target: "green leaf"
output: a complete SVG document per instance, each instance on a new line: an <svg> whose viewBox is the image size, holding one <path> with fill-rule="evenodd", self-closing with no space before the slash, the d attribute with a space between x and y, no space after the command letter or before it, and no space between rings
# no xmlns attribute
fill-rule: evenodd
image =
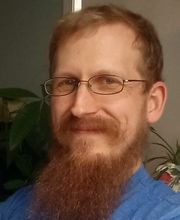
<svg viewBox="0 0 180 220"><path fill-rule="evenodd" d="M177 169L173 169L172 171L171 169L171 174L176 176L180 175L180 173Z"/></svg>
<svg viewBox="0 0 180 220"><path fill-rule="evenodd" d="M169 154L170 158L172 157L173 158L175 154L175 152L174 152L172 147L171 146L167 146L163 144L156 142L150 143L153 145L157 145L162 147L167 150L170 154L170 156Z"/></svg>
<svg viewBox="0 0 180 220"><path fill-rule="evenodd" d="M11 180L7 182L4 184L4 188L7 190L12 190L17 189L23 186L24 185L24 181L19 179L13 179L15 180Z"/></svg>
<svg viewBox="0 0 180 220"><path fill-rule="evenodd" d="M40 109L41 101L37 101L28 104L22 109L19 112L16 116L12 124L12 126L10 132L10 140L9 144L10 146L10 150L12 150L22 142L28 134L33 128L36 124L38 119L39 119L39 115Z"/></svg>
<svg viewBox="0 0 180 220"><path fill-rule="evenodd" d="M6 165L8 169L10 166L14 161L18 153L18 149L16 148L12 151L7 150L6 161Z"/></svg>
<svg viewBox="0 0 180 220"><path fill-rule="evenodd" d="M176 164L180 165L180 149L178 149L175 156Z"/></svg>
<svg viewBox="0 0 180 220"><path fill-rule="evenodd" d="M17 155L16 160L16 165L24 177L26 177L26 178L30 176L32 172L33 168L32 163L32 159L31 155L25 154L23 155Z"/></svg>
<svg viewBox="0 0 180 220"><path fill-rule="evenodd" d="M155 160L163 160L161 159L166 160L170 161L169 160L169 158L167 157L160 156L158 157L154 157L146 160L145 163L147 163L151 162Z"/></svg>
<svg viewBox="0 0 180 220"><path fill-rule="evenodd" d="M150 131L154 133L155 132L157 132L155 128L151 126L150 127Z"/></svg>
<svg viewBox="0 0 180 220"><path fill-rule="evenodd" d="M0 97L5 98L11 99L26 98L24 97L38 98L38 96L34 93L28 90L19 88L0 88Z"/></svg>
<svg viewBox="0 0 180 220"><path fill-rule="evenodd" d="M161 176L162 174L168 170L168 168L166 168L164 169L159 172L155 170L152 175L154 178L158 180Z"/></svg>
<svg viewBox="0 0 180 220"><path fill-rule="evenodd" d="M155 134L160 140L164 142L165 143L161 145L165 147L165 144L167 148L171 151L173 152L170 152L174 154L174 150L173 150L172 146L170 146L168 142L159 134L158 133L153 127L150 127L151 132Z"/></svg>

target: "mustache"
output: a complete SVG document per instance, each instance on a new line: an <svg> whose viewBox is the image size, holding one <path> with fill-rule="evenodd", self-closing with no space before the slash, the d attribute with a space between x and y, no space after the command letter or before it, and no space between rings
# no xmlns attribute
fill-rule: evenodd
<svg viewBox="0 0 180 220"><path fill-rule="evenodd" d="M66 132L76 130L82 130L99 132L110 133L119 130L120 126L115 120L111 118L109 119L106 118L106 119L100 116L92 117L93 116L88 116L81 118L73 117L75 116L71 115L67 117L60 123L59 122L58 132Z"/></svg>

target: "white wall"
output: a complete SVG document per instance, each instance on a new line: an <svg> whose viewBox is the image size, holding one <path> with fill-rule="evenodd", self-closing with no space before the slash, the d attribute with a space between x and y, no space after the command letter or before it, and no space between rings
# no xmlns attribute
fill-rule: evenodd
<svg viewBox="0 0 180 220"><path fill-rule="evenodd" d="M145 16L147 18L152 21L158 31L163 46L164 52L164 59L165 63L164 70L164 74L167 85L168 86L169 94L168 100L165 112L160 122L155 125L155 129L156 127L162 135L162 136L166 138L170 144L175 145L177 138L178 138L180 142L180 1L178 0L149 0L151 1L143 0L83 0L83 7L107 3L111 3L121 5L126 7Z"/></svg>

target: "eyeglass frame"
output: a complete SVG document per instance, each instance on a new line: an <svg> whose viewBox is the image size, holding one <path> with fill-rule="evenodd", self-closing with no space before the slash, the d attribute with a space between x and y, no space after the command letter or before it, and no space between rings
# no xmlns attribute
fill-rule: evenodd
<svg viewBox="0 0 180 220"><path fill-rule="evenodd" d="M95 75L91 77L87 80L81 80L74 77L65 76L53 77L46 80L44 82L42 85L44 88L44 92L45 90L46 95L58 97L56 96L65 96L70 94L74 92L76 88L78 88L81 84L82 83L86 83L89 85L87 86L90 91L96 94L101 95L112 95L117 94L123 91L125 84L131 82L142 82L147 83L147 80L143 79L124 79L120 76L113 74L102 74L98 75ZM96 92L91 89L91 84L88 82L92 79L96 77L98 77L99 76L112 76L112 77L114 76L120 78L122 81L122 87L120 91L119 89L119 91L107 94L100 93ZM77 81L77 84L74 84L74 87L71 92L67 93L68 94L58 95L54 95L48 92L47 87L46 88L47 83L51 80L60 79L58 78L72 79Z"/></svg>

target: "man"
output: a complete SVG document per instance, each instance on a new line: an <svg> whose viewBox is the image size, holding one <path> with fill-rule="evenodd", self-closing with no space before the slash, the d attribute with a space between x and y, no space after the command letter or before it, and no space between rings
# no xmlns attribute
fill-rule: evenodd
<svg viewBox="0 0 180 220"><path fill-rule="evenodd" d="M44 169L33 187L27 187L19 191L2 204L0 210L1 219L18 219L100 220L106 220L110 219L117 220L149 220L156 219L161 220L180 219L180 195L175 193L161 182L153 180L146 172L142 164L143 149L149 132L149 126L160 118L163 111L167 95L167 90L162 78L163 59L161 46L153 26L144 18L125 9L112 6L91 7L69 15L60 20L53 34L50 46L50 79L44 83L46 92L50 97L53 136L54 138L50 155L50 161Z"/></svg>

